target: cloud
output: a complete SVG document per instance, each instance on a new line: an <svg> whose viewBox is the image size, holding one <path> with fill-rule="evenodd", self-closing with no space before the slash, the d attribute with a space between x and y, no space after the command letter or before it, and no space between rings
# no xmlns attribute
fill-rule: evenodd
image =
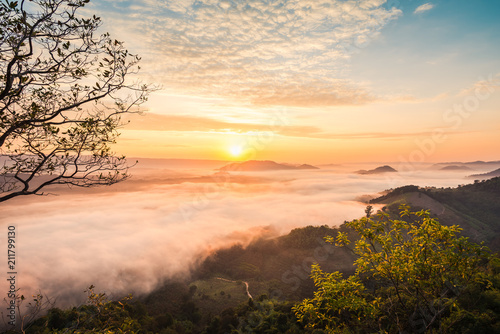
<svg viewBox="0 0 500 334"><path fill-rule="evenodd" d="M381 139L394 140L419 137L429 137L433 135L433 131L411 132L404 133L400 132L364 132L336 133L328 132L316 126L311 126L305 125L299 126L280 124L273 126L271 124L241 123L226 122L205 117L185 115L163 115L152 113L147 113L144 115L131 115L126 119L131 121L124 129L129 130L169 131L184 132L209 132L232 133L246 133L251 134L272 132L279 135L288 137L309 138L334 139L347 139L351 140L360 139ZM458 134L464 132L450 131L448 135Z"/></svg>
<svg viewBox="0 0 500 334"><path fill-rule="evenodd" d="M485 78L481 78L470 87L464 89L458 93L459 98L460 97L475 96L481 100L487 99L491 94L500 90L500 73L490 74Z"/></svg>
<svg viewBox="0 0 500 334"><path fill-rule="evenodd" d="M364 204L353 201L358 196L377 193L389 187L408 184L447 186L463 183L462 175L414 171L406 175L390 175L391 179L379 176L361 176L336 170L288 171L232 174L228 176L210 176L214 170L187 171L183 169L171 169L168 161L151 161L134 168L134 182L124 182L117 188L56 190L62 196L27 197L5 202L0 208L2 226L15 225L19 236L16 242L20 293L28 296L40 290L65 306L81 302L84 297L83 290L91 284L113 296L132 293L137 295L148 292L160 285L166 278L189 274L189 269L212 250L238 242L247 243L254 237L264 235L270 236L285 233L295 227L311 225L326 225L335 226L363 215ZM357 165L344 168L348 171L375 167ZM0 284L1 291L8 291L7 283L4 279Z"/></svg>
<svg viewBox="0 0 500 334"><path fill-rule="evenodd" d="M429 11L435 7L435 5L430 3L426 3L422 5L421 5L415 9L414 14L418 14Z"/></svg>
<svg viewBox="0 0 500 334"><path fill-rule="evenodd" d="M151 79L162 82L166 87L194 94L201 94L245 100L258 105L284 105L307 106L346 105L367 103L375 99L365 88L348 79L349 58L377 37L386 24L400 15L401 11L395 8L387 9L382 6L385 2L380 0L342 1L317 1L291 0L280 2L259 0L255 1L210 0L198 1L197 0L144 2L142 6L121 12L114 25L124 29L131 27L138 30L129 32L142 45L141 54L144 59L144 72L149 72Z"/></svg>
<svg viewBox="0 0 500 334"><path fill-rule="evenodd" d="M144 115L131 115L125 120L130 120L130 124L127 125L125 129L130 130L176 131L228 132L226 133L235 132L241 133L256 132L266 132L275 131L281 135L290 136L310 136L314 134L318 134L322 132L320 128L313 126L294 126L282 124L269 124L239 123L227 122L205 117L185 115L163 115L152 113L148 113Z"/></svg>

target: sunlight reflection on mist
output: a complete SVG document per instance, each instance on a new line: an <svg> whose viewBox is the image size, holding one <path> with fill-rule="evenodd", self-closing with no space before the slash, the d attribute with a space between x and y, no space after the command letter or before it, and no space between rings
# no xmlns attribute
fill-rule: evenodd
<svg viewBox="0 0 500 334"><path fill-rule="evenodd" d="M361 195L375 195L393 185L450 186L471 182L464 179L464 173L449 173L430 171L415 172L407 175L358 175L345 171L361 169L355 167L313 170L232 173L223 183L213 186L212 169L187 170L183 169L170 170L156 166L134 168L134 176L131 180L110 188L58 190L61 196L33 197L14 200L0 208L3 228L14 224L18 231L18 264L20 293L30 295L39 290L53 297L58 296L61 304L72 304L80 302L85 288L93 284L100 290L116 295L132 293L140 294L150 291L166 278L188 274L189 268L211 250L237 242L248 243L255 237L284 234L296 227L310 225L325 225L335 226L363 215L365 204L355 201ZM7 291L6 282L1 282L0 291ZM202 205L189 205L202 199ZM191 210L187 216L185 210Z"/></svg>

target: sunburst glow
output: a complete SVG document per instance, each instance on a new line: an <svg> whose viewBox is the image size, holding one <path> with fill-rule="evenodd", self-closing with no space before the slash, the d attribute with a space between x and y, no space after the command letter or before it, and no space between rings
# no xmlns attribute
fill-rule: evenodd
<svg viewBox="0 0 500 334"><path fill-rule="evenodd" d="M236 158L241 156L243 152L243 148L239 145L234 145L229 148L229 152L231 156Z"/></svg>

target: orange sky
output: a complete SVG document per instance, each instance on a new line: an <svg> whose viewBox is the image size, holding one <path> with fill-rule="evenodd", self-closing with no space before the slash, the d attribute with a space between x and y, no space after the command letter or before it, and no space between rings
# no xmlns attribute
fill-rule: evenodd
<svg viewBox="0 0 500 334"><path fill-rule="evenodd" d="M493 13L499 9L498 2L481 0L473 3L464 0L431 2L405 0L392 5L383 0L344 1L308 0L288 0L279 5L266 1L240 2L212 0L201 2L187 0L172 2L93 2L87 10L99 13L105 24L103 28L125 41L128 49L143 56L141 80L159 85L160 89L151 95L144 116L130 118L131 122L122 132L116 151L133 157L227 159L271 159L277 161L314 164L370 161L406 161L429 162L487 160L499 160L500 142L500 50L499 23ZM240 157L230 152L241 151Z"/></svg>

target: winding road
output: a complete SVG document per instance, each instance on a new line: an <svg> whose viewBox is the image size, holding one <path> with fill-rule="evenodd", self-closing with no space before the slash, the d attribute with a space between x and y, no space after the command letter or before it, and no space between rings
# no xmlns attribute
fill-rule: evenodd
<svg viewBox="0 0 500 334"><path fill-rule="evenodd" d="M244 281L241 282L244 283L246 287L246 292L247 296L251 299L253 299L249 291L249 286L248 282ZM228 282L235 283L238 281L234 281L218 277L217 278L217 279Z"/></svg>

